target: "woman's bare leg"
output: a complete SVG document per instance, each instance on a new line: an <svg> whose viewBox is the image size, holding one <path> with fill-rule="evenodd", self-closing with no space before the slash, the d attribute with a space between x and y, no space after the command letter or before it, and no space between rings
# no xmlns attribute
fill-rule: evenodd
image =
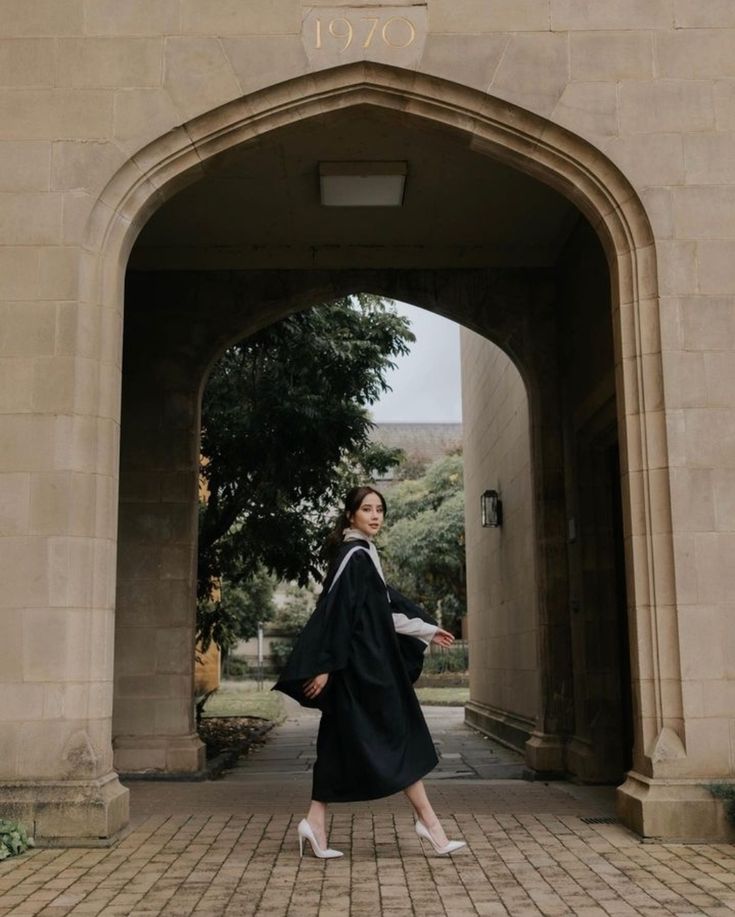
<svg viewBox="0 0 735 917"><path fill-rule="evenodd" d="M306 818L315 834L319 847L323 849L327 847L326 830L326 820L327 804L316 800L312 799L308 813Z"/></svg>
<svg viewBox="0 0 735 917"><path fill-rule="evenodd" d="M440 846L445 846L448 842L446 835L430 803L422 779L403 789L415 811L417 816L429 831L436 842Z"/></svg>

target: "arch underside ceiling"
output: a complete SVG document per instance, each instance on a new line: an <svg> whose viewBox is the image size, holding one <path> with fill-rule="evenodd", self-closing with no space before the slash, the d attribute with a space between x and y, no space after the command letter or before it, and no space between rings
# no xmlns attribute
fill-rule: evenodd
<svg viewBox="0 0 735 917"><path fill-rule="evenodd" d="M173 234L179 246L198 239L201 248L248 244L246 211L221 239L222 224L206 227L187 217L188 228L174 224L189 199L182 195L167 208L166 203L189 185L200 184L190 192L195 209L206 183L220 195L238 186L260 195L276 218L289 214L289 203L279 209L289 173L300 180L304 206L316 206L314 166L326 124L348 126L357 133L339 140L350 159L369 135L379 158L412 149L417 155L411 206L402 212L426 237L441 230L435 225L447 211L463 221L454 227L468 247L491 240L501 264L549 263L571 221L575 205L596 229L612 262L618 252L637 253L636 280L620 264L615 272L625 304L633 294L648 298L656 295L651 229L641 203L622 174L595 147L545 119L470 89L387 66L363 63L336 68L263 90L226 105L169 132L134 155L103 190L89 220L85 243L90 252L106 251L107 272L86 279L90 296L97 281L117 283L132 247L141 229L140 266L160 266L142 255L144 248L167 248ZM290 130L300 132L305 159L299 162L298 149L285 163L282 136ZM379 216L369 216L372 224L361 228L367 245L386 230ZM254 180L247 168L267 161L271 181ZM278 239L278 226L266 227L261 220L257 229ZM433 190L429 210L422 190L427 178ZM456 200L468 203L468 188L472 213L451 206ZM446 158L462 159L461 168L446 169ZM160 231L168 220L168 236L162 241ZM488 261L470 262L464 266L488 266ZM313 239L313 222L305 228ZM327 226L338 233L342 226Z"/></svg>
<svg viewBox="0 0 735 917"><path fill-rule="evenodd" d="M532 350L528 338L533 306L549 309L554 301L554 281L548 269L493 268L484 269L440 268L377 268L260 270L132 270L128 272L126 298L126 334L139 341L151 336L150 328L166 329L163 338L148 341L152 349L185 355L188 367L205 381L210 367L227 347L290 314L351 293L366 292L405 302L441 315L493 341L512 357L528 384Z"/></svg>
<svg viewBox="0 0 735 917"><path fill-rule="evenodd" d="M165 203L146 224L131 254L131 266L137 269L233 269L292 268L549 266L555 262L580 214L573 204L543 183L471 149L468 134L398 112L363 104L291 124L221 155L202 178ZM320 202L318 172L321 161L406 162L408 173L402 205L395 207L326 207Z"/></svg>

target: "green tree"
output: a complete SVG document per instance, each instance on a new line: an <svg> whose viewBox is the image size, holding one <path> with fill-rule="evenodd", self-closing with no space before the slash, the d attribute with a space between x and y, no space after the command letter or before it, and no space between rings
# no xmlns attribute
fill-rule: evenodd
<svg viewBox="0 0 735 917"><path fill-rule="evenodd" d="M317 595L311 584L302 587L291 583L287 588L285 601L276 610L272 619L273 626L279 633L289 636L296 636L301 630L313 611L317 600Z"/></svg>
<svg viewBox="0 0 735 917"><path fill-rule="evenodd" d="M249 639L257 635L258 623L270 621L275 611L273 598L276 584L275 578L260 566L249 578L238 584L233 584L226 580L222 581L214 597L200 601L198 612L198 638L205 652L213 640L226 657L236 641Z"/></svg>
<svg viewBox="0 0 735 917"><path fill-rule="evenodd" d="M401 462L394 472L394 476L396 480L405 481L418 479L424 475L428 466L428 462L421 457L415 456L407 456Z"/></svg>
<svg viewBox="0 0 735 917"><path fill-rule="evenodd" d="M311 585L303 587L292 584L288 588L285 602L276 611L271 622L273 627L279 633L279 638L271 641L271 653L276 668L280 668L285 662L292 649L295 640L313 611L317 600L315 592Z"/></svg>
<svg viewBox="0 0 735 917"><path fill-rule="evenodd" d="M396 314L384 300L362 293L294 314L230 348L216 364L204 393L202 409L202 473L209 494L200 507L198 572L199 635L221 633L226 638L227 622L218 622L211 596L221 579L233 586L247 582L261 567L280 579L306 583L309 577L320 578L320 550L329 526L329 519L348 487L372 474L382 474L400 460L400 452L370 442L371 421L368 409L388 387L385 373L394 366L394 358L407 353L413 337L407 319Z"/></svg>
<svg viewBox="0 0 735 917"><path fill-rule="evenodd" d="M395 485L389 493L389 510L385 527L381 535L381 544L387 576L396 587L420 603L441 620L445 628L459 635L462 617L466 612L464 501L463 486L463 465L461 455L455 454L435 461L421 478L403 481Z"/></svg>

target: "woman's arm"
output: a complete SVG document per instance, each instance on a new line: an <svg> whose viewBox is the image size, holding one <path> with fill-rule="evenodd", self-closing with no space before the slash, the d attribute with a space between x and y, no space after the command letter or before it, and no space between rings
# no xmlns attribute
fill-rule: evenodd
<svg viewBox="0 0 735 917"><path fill-rule="evenodd" d="M431 624L418 617L409 618L403 612L393 612L392 616L395 630L398 633L419 638L428 645L432 640L438 629L438 625Z"/></svg>
<svg viewBox="0 0 735 917"><path fill-rule="evenodd" d="M396 632L421 639L427 644L431 643L439 628L433 618L422 608L408 599L392 586L388 586L388 594L393 616L394 625Z"/></svg>

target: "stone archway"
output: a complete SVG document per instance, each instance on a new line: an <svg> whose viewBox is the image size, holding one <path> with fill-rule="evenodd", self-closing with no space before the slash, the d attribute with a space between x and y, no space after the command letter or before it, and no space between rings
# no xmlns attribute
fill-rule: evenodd
<svg viewBox="0 0 735 917"><path fill-rule="evenodd" d="M266 89L199 117L149 145L130 160L104 189L90 219L86 241L88 256L81 280L84 301L100 309L107 345L100 371L104 384L115 386L119 382L123 285L127 258L137 233L155 209L184 186L204 176L218 155L277 128L327 112L359 104L401 112L403 117L446 125L465 135L472 149L534 177L559 191L577 206L597 232L606 253L611 274L621 446L627 562L634 643L634 680L639 687L634 770L622 795L625 819L640 830L657 790L656 777L674 775L683 756L681 693L674 684L679 669L678 642L667 629L675 602L668 482L662 466L666 440L662 400L655 253L648 221L636 194L618 170L588 143L544 119L464 87L385 66L357 63ZM657 470L655 487L650 472Z"/></svg>
<svg viewBox="0 0 735 917"><path fill-rule="evenodd" d="M115 709L113 727L116 766L123 772L148 771L188 772L202 767L202 749L191 722L191 654L186 651L193 642L197 518L195 497L199 471L199 405L209 368L227 345L293 312L362 289L449 316L503 347L521 368L532 400L535 482L536 567L539 571L538 606L544 688L534 720L534 736L527 749L529 764L539 770L564 773L564 734L572 734L571 667L564 549L563 472L557 444L560 421L554 346L554 297L545 272L502 270L354 269L350 270L230 271L133 271L128 274L125 333L116 635Z"/></svg>

